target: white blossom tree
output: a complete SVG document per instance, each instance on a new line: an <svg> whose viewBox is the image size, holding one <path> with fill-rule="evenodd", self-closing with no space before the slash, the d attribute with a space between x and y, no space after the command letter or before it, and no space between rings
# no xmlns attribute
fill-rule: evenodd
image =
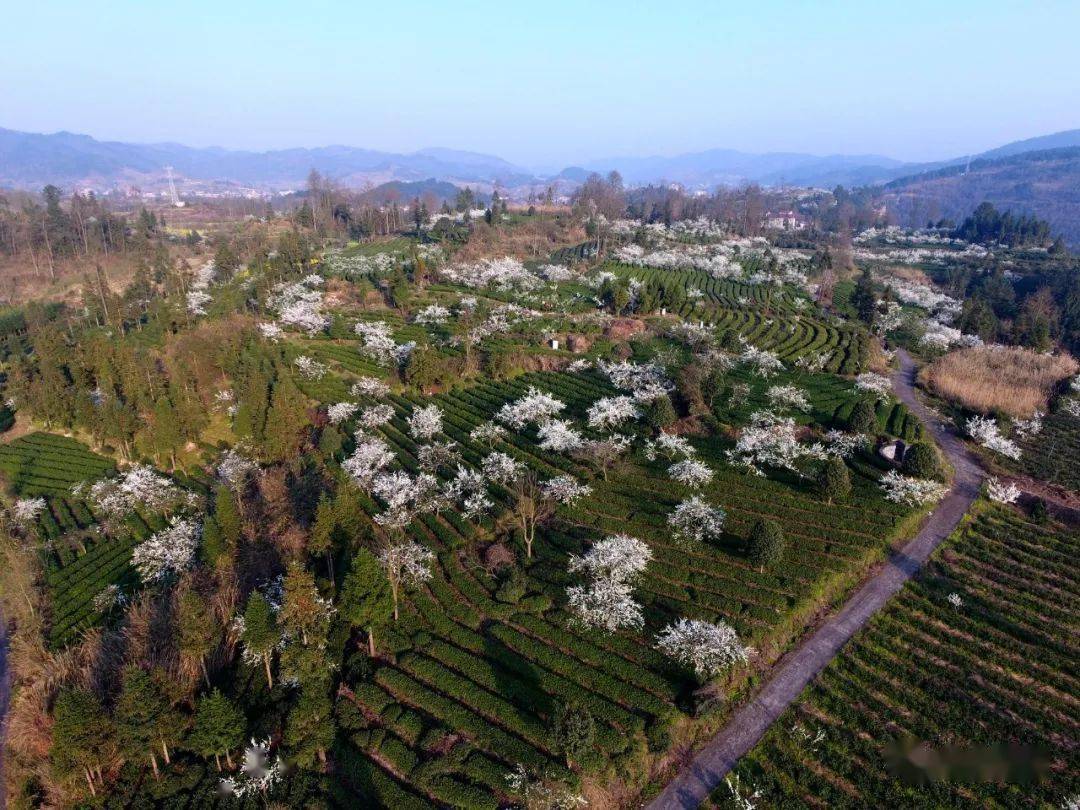
<svg viewBox="0 0 1080 810"><path fill-rule="evenodd" d="M770 403L774 408L795 410L804 412L810 410L810 404L805 392L794 385L774 385L767 390L766 395Z"/></svg>
<svg viewBox="0 0 1080 810"><path fill-rule="evenodd" d="M750 651L740 642L734 629L724 622L714 624L697 620L683 618L663 629L658 637L657 649L693 671L701 681L708 680L733 666L747 662Z"/></svg>
<svg viewBox="0 0 1080 810"><path fill-rule="evenodd" d="M679 503L667 519L674 532L675 539L684 544L698 544L707 540L717 539L721 536L726 516L724 510L710 505L696 495Z"/></svg>
<svg viewBox="0 0 1080 810"><path fill-rule="evenodd" d="M616 434L601 438L586 440L574 453L575 457L584 461L599 470L606 482L610 470L629 450L632 444L628 437Z"/></svg>
<svg viewBox="0 0 1080 810"><path fill-rule="evenodd" d="M641 412L636 402L632 396L613 396L599 399L590 406L587 412L588 426L596 430L606 430L618 428L626 422L634 420L641 416Z"/></svg>
<svg viewBox="0 0 1080 810"><path fill-rule="evenodd" d="M568 607L573 617L572 621L583 626L597 628L612 632L622 629L640 629L644 623L642 608L633 598L631 584L608 579L600 579L588 584L567 587Z"/></svg>
<svg viewBox="0 0 1080 810"><path fill-rule="evenodd" d="M134 548L132 559L132 564L145 582L160 580L188 568L194 560L201 533L201 524L193 519L173 518L166 528L155 533Z"/></svg>
<svg viewBox="0 0 1080 810"><path fill-rule="evenodd" d="M531 423L543 425L549 421L566 407L564 403L547 393L539 390L531 386L524 395L512 403L507 403L502 406L496 415L496 419L514 429L520 429Z"/></svg>
<svg viewBox="0 0 1080 810"><path fill-rule="evenodd" d="M574 429L568 421L554 419L540 426L538 433L540 449L550 451L564 453L579 449L584 443L584 439L580 432Z"/></svg>
<svg viewBox="0 0 1080 810"><path fill-rule="evenodd" d="M359 405L352 402L338 402L327 407L327 417L331 424L338 425L350 419L359 409Z"/></svg>
<svg viewBox="0 0 1080 810"><path fill-rule="evenodd" d="M987 495L990 500L1004 504L1011 504L1016 502L1019 498L1021 494L1021 490L1012 482L1001 482L997 477L989 477L986 482Z"/></svg>
<svg viewBox="0 0 1080 810"><path fill-rule="evenodd" d="M980 445L1011 459L1018 460L1021 455L1021 450L1014 442L1001 434L997 422L992 418L980 416L973 416L967 420L965 427L967 434Z"/></svg>
<svg viewBox="0 0 1080 810"><path fill-rule="evenodd" d="M228 448L220 457L217 469L217 475L232 491L237 491L247 484L248 479L258 470L258 465L236 448Z"/></svg>
<svg viewBox="0 0 1080 810"><path fill-rule="evenodd" d="M407 420L411 436L422 441L430 439L442 430L443 413L434 403L414 410Z"/></svg>
<svg viewBox="0 0 1080 810"><path fill-rule="evenodd" d="M387 395L390 391L390 387L385 382L373 377L365 376L356 381L351 387L350 392L353 396L360 396L378 399Z"/></svg>
<svg viewBox="0 0 1080 810"><path fill-rule="evenodd" d="M882 398L887 397L892 391L892 385L891 380L887 376L871 372L865 372L860 374L856 377L855 384L856 389L870 393Z"/></svg>
<svg viewBox="0 0 1080 810"><path fill-rule="evenodd" d="M757 348L752 345L747 344L738 358L741 363L752 366L755 374L765 379L785 370L785 366L775 353Z"/></svg>
<svg viewBox="0 0 1080 810"><path fill-rule="evenodd" d="M494 482L506 486L510 484L525 473L525 465L508 454L500 451L493 451L483 458L481 465L484 476Z"/></svg>
<svg viewBox="0 0 1080 810"><path fill-rule="evenodd" d="M399 597L402 589L416 587L432 577L431 566L434 560L434 553L414 541L403 541L389 544L380 551L378 558L390 585L392 595L394 620L399 618Z"/></svg>
<svg viewBox="0 0 1080 810"><path fill-rule="evenodd" d="M245 751L244 760L238 775L220 779L220 788L223 793L241 799L251 795L268 793L283 777L283 768L279 757L270 760L271 743L269 739L257 741L253 738Z"/></svg>
<svg viewBox="0 0 1080 810"><path fill-rule="evenodd" d="M564 505L571 505L581 498L588 496L591 492L591 486L579 482L570 475L561 475L549 479L542 484L544 495L548 498Z"/></svg>
<svg viewBox="0 0 1080 810"><path fill-rule="evenodd" d="M709 484L714 476L714 471L706 464L696 459L685 459L670 466L668 472L671 477L680 483L693 489L699 489Z"/></svg>
<svg viewBox="0 0 1080 810"><path fill-rule="evenodd" d="M638 538L623 534L617 534L605 538L597 542L583 555L569 555L569 572L574 573L582 572L593 579L604 579L622 582L629 582L643 572L652 558L652 552L648 545Z"/></svg>
<svg viewBox="0 0 1080 810"><path fill-rule="evenodd" d="M794 420L768 411L759 411L752 414L750 424L741 431L735 447L725 453L733 464L744 467L756 475L764 475L763 467L787 469L801 476L802 472L798 465L804 459L823 459L826 454L824 447L817 443L808 445L800 444Z"/></svg>
<svg viewBox="0 0 1080 810"><path fill-rule="evenodd" d="M394 461L395 457L386 442L379 438L358 434L357 438L358 442L351 456L342 463L342 467L364 491L370 490L375 479L384 469Z"/></svg>
<svg viewBox="0 0 1080 810"><path fill-rule="evenodd" d="M361 411L358 422L361 427L368 430L373 430L390 421L394 416L395 412L393 406L386 404L377 404L365 408Z"/></svg>
<svg viewBox="0 0 1080 810"><path fill-rule="evenodd" d="M879 483L885 493L886 500L911 506L916 506L937 501L944 495L947 489L943 484L935 481L904 476L893 469L883 476Z"/></svg>
<svg viewBox="0 0 1080 810"><path fill-rule="evenodd" d="M493 447L495 442L503 437L506 433L506 429L502 426L491 421L480 424L471 430L470 434L470 440L487 444L489 449Z"/></svg>

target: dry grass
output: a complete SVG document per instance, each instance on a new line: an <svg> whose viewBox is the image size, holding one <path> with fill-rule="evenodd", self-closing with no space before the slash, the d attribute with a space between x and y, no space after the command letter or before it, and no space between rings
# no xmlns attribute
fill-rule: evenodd
<svg viewBox="0 0 1080 810"><path fill-rule="evenodd" d="M938 359L923 371L921 379L935 394L972 410L984 413L999 412L1015 417L1028 418L1037 410L1046 411L1048 399L1056 385L1063 379L1077 373L1078 363L1068 354L1049 356L1018 347L973 347L950 353Z"/></svg>

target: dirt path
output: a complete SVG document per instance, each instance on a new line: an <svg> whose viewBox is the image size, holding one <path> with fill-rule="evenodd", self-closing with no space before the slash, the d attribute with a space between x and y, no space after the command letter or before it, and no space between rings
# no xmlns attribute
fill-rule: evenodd
<svg viewBox="0 0 1080 810"><path fill-rule="evenodd" d="M881 571L863 585L842 608L814 633L780 660L773 670L773 674L750 703L738 710L725 726L648 806L652 810L691 810L698 807L723 780L739 759L757 743L772 724L800 695L804 689L840 650L925 562L940 542L952 532L978 494L983 475L974 457L968 453L961 440L949 431L916 397L914 389L915 366L909 355L900 350L901 369L893 374L894 392L925 424L955 469L955 478L951 490L929 516L916 537L892 555Z"/></svg>

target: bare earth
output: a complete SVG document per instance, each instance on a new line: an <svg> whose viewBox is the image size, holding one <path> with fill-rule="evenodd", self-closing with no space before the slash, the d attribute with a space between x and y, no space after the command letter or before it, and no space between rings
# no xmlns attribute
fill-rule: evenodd
<svg viewBox="0 0 1080 810"><path fill-rule="evenodd" d="M841 649L926 561L935 548L953 531L979 493L983 474L976 460L953 433L949 432L916 397L914 387L915 366L909 355L900 350L901 369L893 374L894 393L924 422L955 469L955 479L949 493L932 512L916 537L892 555L882 570L863 585L845 605L819 629L782 659L756 697L733 715L725 727L702 749L691 763L647 806L652 810L691 810L698 807L723 780L741 757L755 746L767 730L800 695L804 689Z"/></svg>

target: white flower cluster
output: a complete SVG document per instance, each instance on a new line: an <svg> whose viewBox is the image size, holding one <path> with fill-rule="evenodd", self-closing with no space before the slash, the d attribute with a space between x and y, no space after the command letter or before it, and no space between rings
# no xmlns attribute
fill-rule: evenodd
<svg viewBox="0 0 1080 810"><path fill-rule="evenodd" d="M706 464L696 459L688 458L671 465L667 472L672 478L680 483L693 489L699 489L709 484L714 476L714 471Z"/></svg>
<svg viewBox="0 0 1080 810"><path fill-rule="evenodd" d="M273 342L277 342L283 338L284 332L279 324L272 322L261 322L257 327L260 333L264 338Z"/></svg>
<svg viewBox="0 0 1080 810"><path fill-rule="evenodd" d="M385 511L375 516L376 523L387 528L404 529L417 515L437 510L441 505L438 497L438 480L427 472L412 476L402 470L389 473L381 473L374 478L370 491L388 505Z"/></svg>
<svg viewBox="0 0 1080 810"><path fill-rule="evenodd" d="M414 586L430 579L432 575L431 566L435 558L433 553L428 549L414 541L406 541L388 546L380 551L378 558L384 569L393 573L397 580L409 586Z"/></svg>
<svg viewBox="0 0 1080 810"><path fill-rule="evenodd" d="M443 496L447 503L461 503L463 517L472 519L493 508L494 504L488 496L486 488L486 481L483 474L479 471L468 469L459 465L455 477L446 483L443 490Z"/></svg>
<svg viewBox="0 0 1080 810"><path fill-rule="evenodd" d="M856 377L855 384L856 389L874 394L880 397L886 397L892 392L892 384L890 378L886 376L872 372L865 372L860 374Z"/></svg>
<svg viewBox="0 0 1080 810"><path fill-rule="evenodd" d="M935 481L910 477L902 475L893 469L880 479L880 484L885 493L886 500L910 506L917 506L937 501L944 495L947 489L943 484Z"/></svg>
<svg viewBox="0 0 1080 810"><path fill-rule="evenodd" d="M106 613L116 606L124 606L127 602L127 597L117 584L113 583L106 586L94 596L92 603L94 610L100 613Z"/></svg>
<svg viewBox="0 0 1080 810"><path fill-rule="evenodd" d="M849 433L834 429L827 432L824 437L826 442L825 451L828 455L833 455L844 459L851 458L857 450L865 446L867 437L863 434Z"/></svg>
<svg viewBox="0 0 1080 810"><path fill-rule="evenodd" d="M252 739L249 746L245 751L244 762L239 773L235 776L220 779L220 790L224 793L240 799L253 794L266 794L283 777L283 770L280 758L276 758L271 762L269 758L271 747L270 740L258 741Z"/></svg>
<svg viewBox="0 0 1080 810"><path fill-rule="evenodd" d="M591 494L591 486L579 482L570 475L562 475L547 480L540 486L545 497L565 505L571 505L581 498Z"/></svg>
<svg viewBox="0 0 1080 810"><path fill-rule="evenodd" d="M320 380L329 370L328 366L306 355L300 355L294 359L294 364L305 379L314 380Z"/></svg>
<svg viewBox="0 0 1080 810"><path fill-rule="evenodd" d="M354 396L363 396L377 399L386 396L390 391L390 387L384 382L376 378L366 376L361 378L351 386L350 393Z"/></svg>
<svg viewBox="0 0 1080 810"><path fill-rule="evenodd" d="M570 452L581 447L584 442L584 437L565 420L552 420L540 426L538 433L540 450L556 452Z"/></svg>
<svg viewBox="0 0 1080 810"><path fill-rule="evenodd" d="M412 437L422 441L430 439L442 430L443 420L442 412L435 403L415 409L406 420Z"/></svg>
<svg viewBox="0 0 1080 810"><path fill-rule="evenodd" d="M1016 502L1019 498L1021 494L1021 490L1012 482L1004 483L995 477L989 477L986 482L987 495L990 500L1004 504L1011 504Z"/></svg>
<svg viewBox="0 0 1080 810"><path fill-rule="evenodd" d="M738 358L739 362L752 366L756 374L765 379L785 369L784 365L774 352L757 348L747 343Z"/></svg>
<svg viewBox="0 0 1080 810"><path fill-rule="evenodd" d="M553 264L544 264L537 268L538 275L549 282L564 282L573 280L576 276L570 269L563 265Z"/></svg>
<svg viewBox="0 0 1080 810"><path fill-rule="evenodd" d="M331 424L338 425L350 419L359 409L359 404L345 401L333 404L327 407L327 417Z"/></svg>
<svg viewBox="0 0 1080 810"><path fill-rule="evenodd" d="M512 403L505 403L496 414L496 419L514 429L520 429L531 423L542 425L549 421L566 407L564 403L545 392L541 391L531 386L524 395Z"/></svg>
<svg viewBox="0 0 1080 810"><path fill-rule="evenodd" d="M696 454L696 450L687 438L682 436L661 432L655 441L646 441L644 445L644 453L647 460L654 461L658 455L663 455L669 459L682 458L691 458Z"/></svg>
<svg viewBox="0 0 1080 810"><path fill-rule="evenodd" d="M171 574L184 570L193 562L201 534L201 524L194 520L174 517L167 528L153 534L146 540L135 547L132 557L132 565L138 572L144 581L160 580Z"/></svg>
<svg viewBox="0 0 1080 810"><path fill-rule="evenodd" d="M588 805L587 799L561 786L551 784L532 774L519 762L514 770L505 775L509 792L518 797L526 810L574 810Z"/></svg>
<svg viewBox="0 0 1080 810"><path fill-rule="evenodd" d="M500 451L495 451L484 457L481 463L481 468L486 478L500 485L509 485L525 473L525 465L508 454Z"/></svg>
<svg viewBox="0 0 1080 810"><path fill-rule="evenodd" d="M766 395L771 405L775 408L796 410L805 412L810 410L810 404L805 391L793 385L774 385L767 390Z"/></svg>
<svg viewBox="0 0 1080 810"><path fill-rule="evenodd" d="M47 504L43 497L35 497L31 498L23 498L16 501L11 508L11 513L13 520L25 529L29 528L37 518L45 509Z"/></svg>
<svg viewBox="0 0 1080 810"><path fill-rule="evenodd" d="M385 366L396 366L405 362L415 347L415 342L411 341L404 344L399 344L393 339L389 325L382 321L366 322L362 321L355 324L354 330L363 342L361 353L378 363Z"/></svg>
<svg viewBox="0 0 1080 810"><path fill-rule="evenodd" d="M286 325L293 326L310 335L314 335L327 329L331 321L330 317L322 313L323 297L321 292L309 288L302 283L283 283L275 286L272 296L268 302L268 307L277 313L279 322Z"/></svg>
<svg viewBox="0 0 1080 810"><path fill-rule="evenodd" d="M687 544L699 544L707 540L715 539L720 537L726 517L724 510L710 505L696 495L679 503L668 518L668 524L672 527L676 541Z"/></svg>
<svg viewBox="0 0 1080 810"><path fill-rule="evenodd" d="M826 455L826 449L819 443L805 445L799 443L795 421L768 411L759 411L752 414L750 424L742 430L735 447L726 454L733 464L743 466L756 475L764 475L763 467L786 469L802 476L798 464L805 459L823 459Z"/></svg>
<svg viewBox="0 0 1080 810"><path fill-rule="evenodd" d="M957 609L963 608L963 598L956 592L951 592L946 598L950 605Z"/></svg>
<svg viewBox="0 0 1080 810"><path fill-rule="evenodd" d="M342 463L342 467L355 481L363 490L370 491L376 477L389 465L394 461L395 457L386 442L379 438L357 434L357 444L351 456Z"/></svg>
<svg viewBox="0 0 1080 810"><path fill-rule="evenodd" d="M217 268L212 260L199 267L195 274L186 297L187 308L189 313L197 316L206 315L206 306L212 299L207 290L214 280Z"/></svg>
<svg viewBox="0 0 1080 810"><path fill-rule="evenodd" d="M217 469L217 476L233 490L239 489L258 468L256 463L234 448L228 448L220 457Z"/></svg>
<svg viewBox="0 0 1080 810"><path fill-rule="evenodd" d="M628 361L616 363L607 363L599 359L596 364L598 370L605 374L615 387L632 392L639 401L648 401L666 393L672 386L662 367L654 363L639 364Z"/></svg>
<svg viewBox="0 0 1080 810"><path fill-rule="evenodd" d="M540 282L540 278L528 270L519 260L509 257L494 259L482 259L476 262L448 265L440 271L444 278L452 283L479 289L491 287L504 291L514 289L527 290L535 288Z"/></svg>
<svg viewBox="0 0 1080 810"><path fill-rule="evenodd" d="M612 429L618 428L626 422L639 418L642 414L632 396L616 396L602 398L593 403L587 410L587 419L589 427L599 430Z"/></svg>
<svg viewBox="0 0 1080 810"><path fill-rule="evenodd" d="M162 511L176 506L185 501L185 494L168 479L160 475L147 465L136 465L116 477L99 480L90 486L86 496L97 511L110 518L122 518L138 507L153 511ZM73 489L73 495L82 496L84 484L78 484Z"/></svg>
<svg viewBox="0 0 1080 810"><path fill-rule="evenodd" d="M1014 442L1001 434L997 422L993 418L980 416L973 416L966 421L965 430L972 439L982 446L1013 460L1018 460L1021 455L1021 449Z"/></svg>
<svg viewBox="0 0 1080 810"><path fill-rule="evenodd" d="M624 535L614 535L596 543L583 556L571 555L569 565L570 573L582 572L590 578L588 586L571 586L567 588L568 606L575 622L584 626L597 627L613 632L621 628L641 629L643 622L642 608L632 597L632 581L644 571L652 556L651 549L639 539Z"/></svg>
<svg viewBox="0 0 1080 810"><path fill-rule="evenodd" d="M506 433L506 429L502 426L495 423L491 421L480 424L471 430L470 434L470 440L485 443L490 447L498 440L502 438Z"/></svg>
<svg viewBox="0 0 1080 810"><path fill-rule="evenodd" d="M445 307L438 304L431 304L418 312L414 318L414 322L425 325L439 325L447 322L450 317L450 311Z"/></svg>
<svg viewBox="0 0 1080 810"><path fill-rule="evenodd" d="M1043 426L1043 421L1044 414L1040 411L1035 411L1030 418L1026 419L1013 418L1012 423L1014 431L1018 436L1024 439L1029 439L1041 433Z"/></svg>
<svg viewBox="0 0 1080 810"><path fill-rule="evenodd" d="M360 426L365 429L369 430L373 430L390 421L394 416L395 412L393 407L388 404L376 404L363 409L358 420Z"/></svg>
<svg viewBox="0 0 1080 810"><path fill-rule="evenodd" d="M703 681L713 677L732 666L747 662L750 650L741 644L734 629L723 622L712 624L702 621L683 618L665 628L658 636L657 649L693 671Z"/></svg>

